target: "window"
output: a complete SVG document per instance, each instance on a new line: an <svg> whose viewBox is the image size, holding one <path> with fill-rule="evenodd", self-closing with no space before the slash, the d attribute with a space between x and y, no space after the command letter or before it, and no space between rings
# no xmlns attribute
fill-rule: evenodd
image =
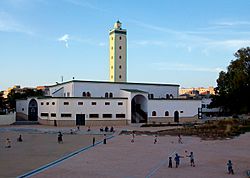
<svg viewBox="0 0 250 178"><path fill-rule="evenodd" d="M90 104L95 105L96 105L96 102L93 102Z"/></svg>
<svg viewBox="0 0 250 178"><path fill-rule="evenodd" d="M46 105L49 105L49 102L46 102Z"/></svg>
<svg viewBox="0 0 250 178"><path fill-rule="evenodd" d="M111 75L111 79L113 79L113 75Z"/></svg>
<svg viewBox="0 0 250 178"><path fill-rule="evenodd" d="M116 118L125 118L125 114L116 114Z"/></svg>
<svg viewBox="0 0 250 178"><path fill-rule="evenodd" d="M152 116L156 116L156 111L153 111L152 114Z"/></svg>
<svg viewBox="0 0 250 178"><path fill-rule="evenodd" d="M99 114L89 114L89 118L99 118Z"/></svg>
<svg viewBox="0 0 250 178"><path fill-rule="evenodd" d="M103 114L103 118L112 118L112 114Z"/></svg>
<svg viewBox="0 0 250 178"><path fill-rule="evenodd" d="M120 69L123 67L120 65L119 68Z"/></svg>
<svg viewBox="0 0 250 178"><path fill-rule="evenodd" d="M52 102L52 105L55 105L55 102Z"/></svg>
<svg viewBox="0 0 250 178"><path fill-rule="evenodd" d="M111 66L111 69L113 69L113 66Z"/></svg>
<svg viewBox="0 0 250 178"><path fill-rule="evenodd" d="M89 92L87 92L87 97L91 97L91 93Z"/></svg>
<svg viewBox="0 0 250 178"><path fill-rule="evenodd" d="M111 56L111 59L113 59L113 56Z"/></svg>
<svg viewBox="0 0 250 178"><path fill-rule="evenodd" d="M112 45L111 50L113 50L113 46Z"/></svg>
<svg viewBox="0 0 250 178"><path fill-rule="evenodd" d="M111 37L111 40L113 40L113 37Z"/></svg>
<svg viewBox="0 0 250 178"><path fill-rule="evenodd" d="M24 111L24 108L22 108L22 111Z"/></svg>
<svg viewBox="0 0 250 178"><path fill-rule="evenodd" d="M120 35L119 39L122 40L122 37Z"/></svg>
<svg viewBox="0 0 250 178"><path fill-rule="evenodd" d="M113 93L110 92L109 95L110 98L113 98Z"/></svg>
<svg viewBox="0 0 250 178"><path fill-rule="evenodd" d="M64 105L69 105L69 102L64 102Z"/></svg>
<svg viewBox="0 0 250 178"><path fill-rule="evenodd" d="M105 105L110 105L110 102L105 102Z"/></svg>
<svg viewBox="0 0 250 178"><path fill-rule="evenodd" d="M122 48L122 46L119 46L120 51Z"/></svg>
<svg viewBox="0 0 250 178"><path fill-rule="evenodd" d="M45 103L41 102L41 106L42 105Z"/></svg>
<svg viewBox="0 0 250 178"><path fill-rule="evenodd" d="M56 113L51 113L51 117L56 117Z"/></svg>
<svg viewBox="0 0 250 178"><path fill-rule="evenodd" d="M170 98L169 94L166 94L166 99L170 99Z"/></svg>
<svg viewBox="0 0 250 178"><path fill-rule="evenodd" d="M62 112L61 117L71 117L71 114L69 113L63 113Z"/></svg>
<svg viewBox="0 0 250 178"><path fill-rule="evenodd" d="M70 92L67 92L67 97L71 96L70 95Z"/></svg>
<svg viewBox="0 0 250 178"><path fill-rule="evenodd" d="M118 105L123 105L123 102L118 102Z"/></svg>
<svg viewBox="0 0 250 178"><path fill-rule="evenodd" d="M165 116L169 116L169 112L167 111L165 111Z"/></svg>
<svg viewBox="0 0 250 178"><path fill-rule="evenodd" d="M174 98L172 94L170 94L170 99L173 99Z"/></svg>
<svg viewBox="0 0 250 178"><path fill-rule="evenodd" d="M83 105L83 102L78 102L78 105Z"/></svg>
<svg viewBox="0 0 250 178"><path fill-rule="evenodd" d="M86 92L83 92L82 95L84 97L86 97Z"/></svg>
<svg viewBox="0 0 250 178"><path fill-rule="evenodd" d="M120 80L122 77L120 74L119 76Z"/></svg>
<svg viewBox="0 0 250 178"><path fill-rule="evenodd" d="M153 99L154 98L154 94L148 94L148 98L151 99Z"/></svg>
<svg viewBox="0 0 250 178"><path fill-rule="evenodd" d="M105 94L105 98L108 98L108 94L109 95L107 91Z"/></svg>
<svg viewBox="0 0 250 178"><path fill-rule="evenodd" d="M123 58L121 57L123 56L119 56L119 59Z"/></svg>
<svg viewBox="0 0 250 178"><path fill-rule="evenodd" d="M50 115L47 113L41 113L41 116L44 117L48 117Z"/></svg>
<svg viewBox="0 0 250 178"><path fill-rule="evenodd" d="M183 113L183 111L180 111L180 113Z"/></svg>

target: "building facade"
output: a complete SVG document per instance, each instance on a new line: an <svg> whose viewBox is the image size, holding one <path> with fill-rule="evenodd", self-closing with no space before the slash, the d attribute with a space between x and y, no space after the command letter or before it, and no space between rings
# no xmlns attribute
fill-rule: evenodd
<svg viewBox="0 0 250 178"><path fill-rule="evenodd" d="M110 64L110 81L88 81L74 80L53 85L46 87L46 96L41 98L28 98L24 100L17 100L16 105L17 117L23 118L27 120L38 121L42 124L61 126L88 125L86 126L100 125L104 126L111 125L124 125L136 123L144 123L157 122L161 123L178 122L183 122L197 118L198 110L201 106L201 100L189 100L178 99L179 95L179 85L173 84L136 83L127 82L127 47L126 30L121 28L121 23L117 21L113 29L109 32L110 48L110 54L109 58Z"/></svg>

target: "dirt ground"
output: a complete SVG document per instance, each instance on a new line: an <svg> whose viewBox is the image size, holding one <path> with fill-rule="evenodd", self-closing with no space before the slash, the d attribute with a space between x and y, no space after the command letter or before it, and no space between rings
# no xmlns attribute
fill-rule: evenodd
<svg viewBox="0 0 250 178"><path fill-rule="evenodd" d="M45 170L33 175L32 177L62 177L119 178L140 178L144 177L165 178L222 178L231 177L227 172L226 162L230 159L233 163L233 168L235 173L232 177L239 178L247 177L245 172L250 169L250 133L247 133L233 139L223 140L204 141L197 137L183 137L183 144L178 144L178 138L171 136L158 137L158 142L154 144L154 137L145 135L135 136L135 142L131 143L132 135L121 135L115 134L115 137L109 140L106 145L102 144L97 145ZM85 133L74 135L64 134L64 144L57 144L57 133L29 133L23 132L24 142L19 143L15 140L18 135L18 131L5 131L0 132L0 177L14 177L25 173L41 166L80 148L92 144L92 135L86 135ZM174 157L174 153L178 153L183 157L179 168L168 168L168 156ZM188 157L185 156L191 152L194 152L195 163L195 167L190 166ZM12 140L12 148L8 149L4 147L5 139L8 135ZM99 134L99 139L102 140L103 136ZM132 128L123 128L126 129L134 129ZM175 165L173 160L173 166Z"/></svg>

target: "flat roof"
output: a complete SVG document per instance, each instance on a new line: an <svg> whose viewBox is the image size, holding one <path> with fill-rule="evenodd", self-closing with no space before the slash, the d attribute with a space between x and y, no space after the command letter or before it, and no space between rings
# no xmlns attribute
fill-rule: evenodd
<svg viewBox="0 0 250 178"><path fill-rule="evenodd" d="M136 85L146 85L161 86L173 86L178 87L181 85L174 84L170 84L154 83L146 83L130 82L118 82L102 81L96 81L80 80L72 80L68 81L60 83L53 85L48 85L48 87L60 86L61 85L73 82L86 83L98 83L113 84L121 84Z"/></svg>

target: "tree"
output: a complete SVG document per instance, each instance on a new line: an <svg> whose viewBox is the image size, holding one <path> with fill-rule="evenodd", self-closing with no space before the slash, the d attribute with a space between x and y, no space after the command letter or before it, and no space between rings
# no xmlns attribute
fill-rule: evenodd
<svg viewBox="0 0 250 178"><path fill-rule="evenodd" d="M26 99L28 97L37 97L42 96L44 95L42 90L30 89L22 89L21 91L15 90L17 89L12 89L8 95L7 102L9 106L10 109L15 109L16 107L16 100L19 99Z"/></svg>
<svg viewBox="0 0 250 178"><path fill-rule="evenodd" d="M232 61L227 68L227 72L221 71L217 80L217 86L215 89L216 95L212 97L212 102L210 107L221 107L223 110L232 114L236 114L249 113L250 111L250 55L250 47L245 47L247 48L242 48L237 51L234 55L236 58L236 60Z"/></svg>

